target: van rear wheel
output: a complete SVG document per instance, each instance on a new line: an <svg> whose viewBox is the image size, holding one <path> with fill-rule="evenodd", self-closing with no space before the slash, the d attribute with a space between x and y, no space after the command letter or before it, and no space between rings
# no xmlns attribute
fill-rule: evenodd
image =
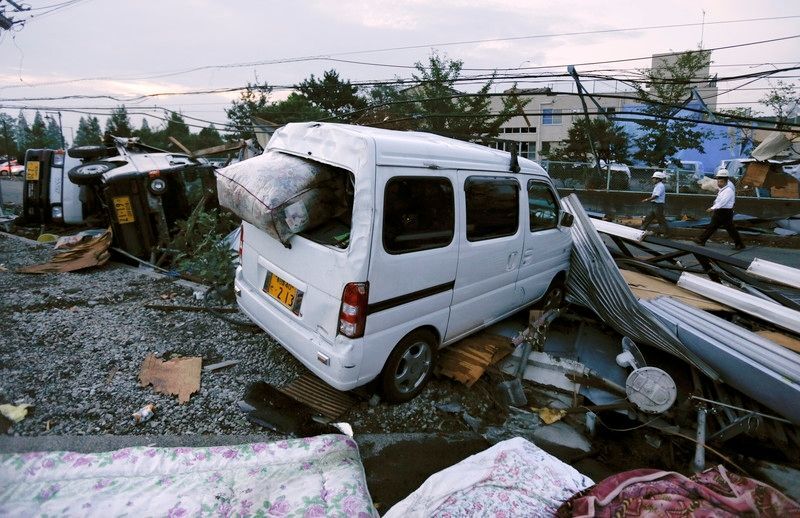
<svg viewBox="0 0 800 518"><path fill-rule="evenodd" d="M418 330L411 333L402 339L391 353L384 367L381 382L384 396L389 403L400 403L408 401L415 397L424 389L434 370L436 355L436 340L431 332L423 330Z"/></svg>

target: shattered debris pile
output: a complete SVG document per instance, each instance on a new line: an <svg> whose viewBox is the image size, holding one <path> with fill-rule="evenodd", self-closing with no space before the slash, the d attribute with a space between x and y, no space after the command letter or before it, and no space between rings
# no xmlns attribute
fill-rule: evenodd
<svg viewBox="0 0 800 518"><path fill-rule="evenodd" d="M574 194L564 200L566 208L575 215L573 256L567 299L592 310L607 325L642 347L633 363L659 358L658 366L676 385L671 389L660 379L650 376L639 380L640 392L654 401L670 390L676 390L675 407L650 413L661 416L650 424L668 433L688 434L697 439L699 456L707 442L719 447L743 434L760 439L759 448L776 450L792 461L800 460L800 404L800 312L800 270L758 259L747 261L698 246L662 239L616 224L589 218ZM642 369L639 364L623 385L630 400L632 375ZM701 456L696 462L698 470L704 465ZM644 422L653 417L638 416Z"/></svg>

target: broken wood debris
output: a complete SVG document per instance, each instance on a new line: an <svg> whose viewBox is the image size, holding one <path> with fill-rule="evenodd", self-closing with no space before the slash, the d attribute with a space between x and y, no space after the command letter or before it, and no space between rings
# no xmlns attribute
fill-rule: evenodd
<svg viewBox="0 0 800 518"><path fill-rule="evenodd" d="M445 350L440 357L437 373L456 380L470 387L481 377L489 366L498 362L510 354L513 350L508 337L486 333L481 333L462 340Z"/></svg>
<svg viewBox="0 0 800 518"><path fill-rule="evenodd" d="M190 395L200 390L200 378L202 358L198 357L187 357L175 358L165 362L151 354L144 359L141 367L139 377L140 386L144 387L151 384L156 392L171 395L177 395L180 403L185 403L189 401Z"/></svg>
<svg viewBox="0 0 800 518"><path fill-rule="evenodd" d="M319 412L330 419L337 419L353 406L355 401L350 394L337 390L309 372L304 374L279 390L296 401L305 405Z"/></svg>
<svg viewBox="0 0 800 518"><path fill-rule="evenodd" d="M112 233L110 227L101 234L79 243L63 252L54 255L49 262L20 268L17 272L36 274L69 272L102 265L106 263L110 257L109 247L112 241Z"/></svg>

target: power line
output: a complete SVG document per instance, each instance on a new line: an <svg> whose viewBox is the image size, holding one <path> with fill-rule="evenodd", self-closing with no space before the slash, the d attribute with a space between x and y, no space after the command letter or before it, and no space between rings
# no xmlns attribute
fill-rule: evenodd
<svg viewBox="0 0 800 518"><path fill-rule="evenodd" d="M22 85L9 85L0 87L0 89L42 86L52 86L77 82L111 80L140 80L164 78L205 70L238 68L311 61L328 60L346 62L346 60L334 60L333 56L340 56L414 49L480 43L509 41L544 38L645 30L688 27L702 25L698 23L690 23L615 29L610 29L513 37L441 43L335 53L324 55L309 56L216 65L204 65L184 70L144 76L101 76ZM525 67L524 70L532 70L550 68L563 68L568 65L583 66L624 62L651 59L652 56L590 62ZM795 35L713 48L703 49L703 53L769 43L798 38L799 34ZM706 23L707 25L741 23L757 21L767 21L800 18L800 14L789 16L741 19ZM363 62L361 64L376 66L396 66Z"/></svg>

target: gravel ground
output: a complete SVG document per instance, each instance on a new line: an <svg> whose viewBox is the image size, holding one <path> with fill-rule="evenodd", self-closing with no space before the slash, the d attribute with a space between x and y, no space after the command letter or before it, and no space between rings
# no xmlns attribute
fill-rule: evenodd
<svg viewBox="0 0 800 518"><path fill-rule="evenodd" d="M15 268L45 261L52 255L52 247L0 234L0 262L8 271L0 271L0 313L0 403L29 403L35 406L31 414L7 432L16 435L173 434L261 434L266 430L249 422L236 406L250 384L261 380L279 387L298 377L306 369L264 332L234 326L206 312L168 312L144 308L145 304L202 305L193 297L194 287L119 263L75 273L34 275L14 273ZM482 381L470 389L449 380L434 380L420 397L404 405L368 404L369 390L361 391L358 404L343 417L359 433L432 432L460 432L470 429L460 417L436 409L437 403L460 403L471 415L490 421L498 417L489 393L490 381ZM202 356L204 365L226 360L240 360L237 366L201 375L201 389L185 404L179 404L176 397L155 393L151 387L139 387L138 376L143 359L150 353L166 359L176 356ZM132 424L131 414L149 402L157 405L154 417L144 424Z"/></svg>

